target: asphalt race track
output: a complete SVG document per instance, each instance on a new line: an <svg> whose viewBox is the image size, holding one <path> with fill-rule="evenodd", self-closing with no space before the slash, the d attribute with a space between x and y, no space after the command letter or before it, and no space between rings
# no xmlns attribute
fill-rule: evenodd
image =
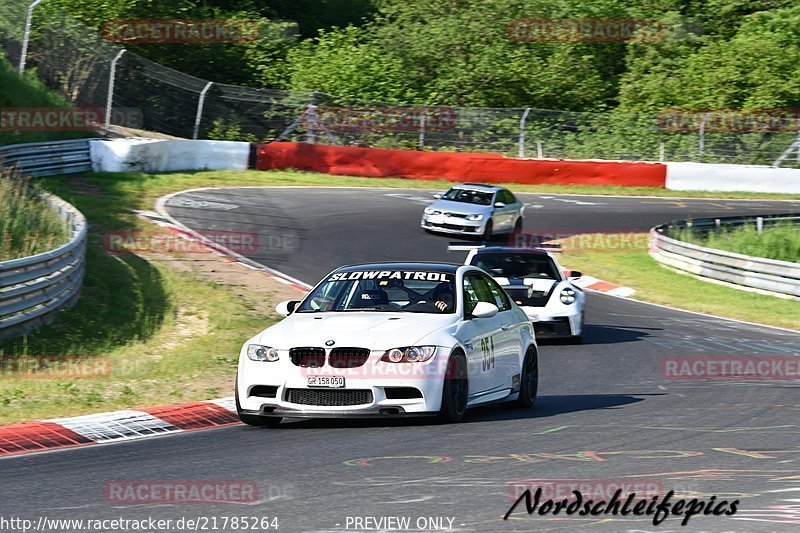
<svg viewBox="0 0 800 533"><path fill-rule="evenodd" d="M588 295L586 338L584 345L545 344L541 348L539 401L532 411L497 406L473 410L464 424L439 426L427 421L294 421L274 430L237 426L106 446L100 445L0 460L4 516L92 517L278 516L281 531L345 531L354 517L410 516L412 532L418 519L447 517L456 531L672 531L757 532L800 531L800 384L796 381L668 381L661 378L660 361L666 356L737 355L800 356L800 334L692 314L597 294ZM191 228L257 233L260 247L246 256L311 284L339 264L381 260L462 261L465 254L445 251L450 237L425 234L417 225L423 205L432 200L429 190L254 188L193 191L170 198L167 212ZM527 206L525 229L539 233L645 230L658 223L681 218L800 211L800 202L693 200L521 194ZM741 501L734 517L694 516L685 528L672 516L656 527L648 517L526 515L522 504L507 522L502 519L521 480L568 480L594 487L625 483L676 491L679 497ZM103 485L110 480L172 479L257 480L262 498L254 505L109 506L103 498Z"/></svg>

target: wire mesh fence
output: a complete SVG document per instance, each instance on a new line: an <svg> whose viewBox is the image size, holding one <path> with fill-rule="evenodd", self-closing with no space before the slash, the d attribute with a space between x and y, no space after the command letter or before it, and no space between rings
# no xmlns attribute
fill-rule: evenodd
<svg viewBox="0 0 800 533"><path fill-rule="evenodd" d="M512 109L413 105L373 101L309 92L294 92L229 85L195 77L167 67L130 52L120 53L122 46L104 41L98 33L63 13L40 6L29 11L30 0L4 0L0 5L0 45L12 66L20 65L28 13L32 22L25 64L49 86L75 106L109 109L111 124L187 138L257 141L288 140L315 143L405 149L497 152L516 157L770 164L800 168L800 119L792 110L763 110L752 112L721 110L698 112L667 111L653 114L591 113L524 108Z"/></svg>

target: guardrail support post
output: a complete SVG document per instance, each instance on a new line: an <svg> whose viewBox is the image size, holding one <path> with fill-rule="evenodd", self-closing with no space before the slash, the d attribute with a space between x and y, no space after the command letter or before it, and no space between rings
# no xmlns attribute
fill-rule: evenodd
<svg viewBox="0 0 800 533"><path fill-rule="evenodd" d="M418 150L424 150L425 141L426 123L426 108L423 104L422 111L420 119L420 129L418 141Z"/></svg>
<svg viewBox="0 0 800 533"><path fill-rule="evenodd" d="M317 118L316 110L318 105L318 96L317 91L312 91L311 100L306 112L306 143L311 144L315 144L315 129Z"/></svg>
<svg viewBox="0 0 800 533"><path fill-rule="evenodd" d="M107 134L110 128L112 106L113 104L113 96L115 83L116 67L118 61L126 51L125 49L121 49L111 62L110 68L107 99L105 113L105 119L104 130Z"/></svg>
<svg viewBox="0 0 800 533"><path fill-rule="evenodd" d="M201 92L199 97L196 115L194 126L193 135L193 140L197 140L199 133L199 128L201 120L203 109L205 97L207 92L213 84L213 82L208 82L207 84Z"/></svg>
<svg viewBox="0 0 800 533"><path fill-rule="evenodd" d="M705 129L706 123L712 114L710 112L705 114L701 123L699 127L699 154L702 155L704 154L705 142Z"/></svg>
<svg viewBox="0 0 800 533"><path fill-rule="evenodd" d="M520 123L519 130L518 153L519 158L525 158L525 123L531 108L526 108L521 118Z"/></svg>
<svg viewBox="0 0 800 533"><path fill-rule="evenodd" d="M19 75L23 74L25 69L31 28L33 11L34 9L42 0L36 0L28 6L25 27L23 37L19 66Z"/></svg>
<svg viewBox="0 0 800 533"><path fill-rule="evenodd" d="M757 233L760 234L763 232L763 226L764 218L760 216L756 218L756 223Z"/></svg>

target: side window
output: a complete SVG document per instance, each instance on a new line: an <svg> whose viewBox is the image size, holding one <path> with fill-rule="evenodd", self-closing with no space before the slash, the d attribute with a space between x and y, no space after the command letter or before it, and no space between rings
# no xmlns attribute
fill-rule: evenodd
<svg viewBox="0 0 800 533"><path fill-rule="evenodd" d="M501 202L506 203L504 204L508 205L515 202L514 201L513 197L509 191L505 190L500 190L502 191L498 191L498 201Z"/></svg>
<svg viewBox="0 0 800 533"><path fill-rule="evenodd" d="M506 194L508 199L507 204L518 203L518 202L517 198L513 195L513 193L509 191L505 191Z"/></svg>
<svg viewBox="0 0 800 533"><path fill-rule="evenodd" d="M464 310L465 316L471 313L478 301L477 291L473 283L474 278L470 276L464 276L464 283L463 292Z"/></svg>
<svg viewBox="0 0 800 533"><path fill-rule="evenodd" d="M510 300L506 292L491 278L483 278L488 287L492 295L493 300L492 302L498 307L500 311L503 311L511 309L511 305Z"/></svg>
<svg viewBox="0 0 800 533"><path fill-rule="evenodd" d="M475 306L479 302L488 302L496 305L496 300L485 278L479 275L472 275L464 276L464 291L465 313L471 313Z"/></svg>

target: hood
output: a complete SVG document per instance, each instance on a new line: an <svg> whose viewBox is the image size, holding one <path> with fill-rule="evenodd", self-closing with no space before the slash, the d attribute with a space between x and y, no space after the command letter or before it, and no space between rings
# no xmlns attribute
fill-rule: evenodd
<svg viewBox="0 0 800 533"><path fill-rule="evenodd" d="M486 205L472 204L464 202L458 202L447 200L438 199L428 206L430 208L445 212L451 213L468 215L471 214L486 214L492 211L492 205Z"/></svg>
<svg viewBox="0 0 800 533"><path fill-rule="evenodd" d="M326 347L326 341L334 340L334 347L361 347L375 350L414 345L432 333L455 324L458 319L457 314L448 314L440 315L416 313L345 312L329 312L325 313L296 313L265 330L259 336L259 343L282 349L301 346Z"/></svg>

